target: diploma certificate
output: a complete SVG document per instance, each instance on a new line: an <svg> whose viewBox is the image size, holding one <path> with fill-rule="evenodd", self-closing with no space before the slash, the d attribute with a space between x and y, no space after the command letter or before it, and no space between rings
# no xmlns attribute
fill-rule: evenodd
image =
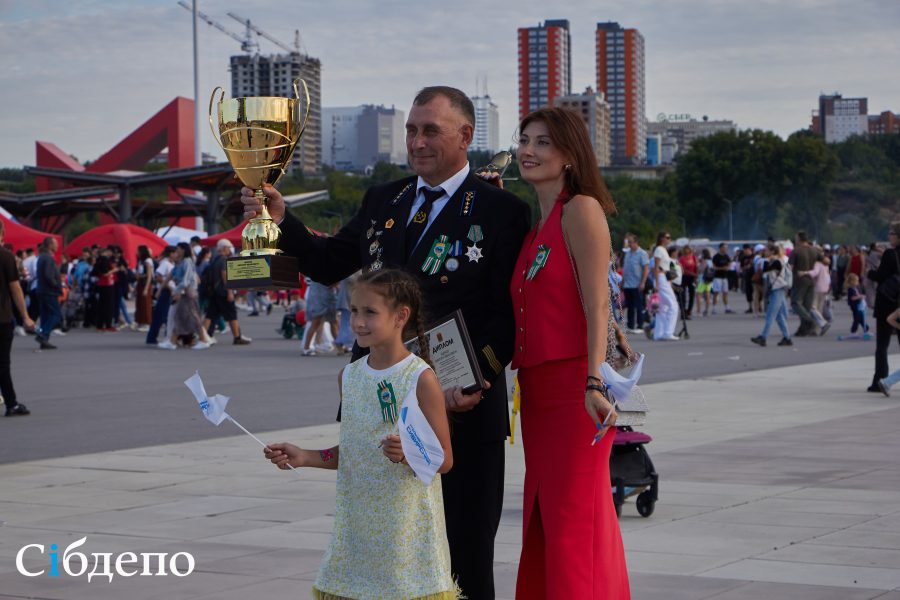
<svg viewBox="0 0 900 600"><path fill-rule="evenodd" d="M460 386L465 394L471 394L484 388L484 380L469 337L461 310L457 311L433 323L427 330L425 334L431 353L431 359L437 376L443 389ZM418 339L414 338L405 344L411 351L418 354L419 348Z"/></svg>

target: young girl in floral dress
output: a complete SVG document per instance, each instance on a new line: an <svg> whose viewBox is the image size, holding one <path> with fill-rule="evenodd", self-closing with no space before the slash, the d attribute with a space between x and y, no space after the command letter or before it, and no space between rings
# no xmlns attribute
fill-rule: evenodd
<svg viewBox="0 0 900 600"><path fill-rule="evenodd" d="M452 467L452 451L443 393L437 377L426 361L408 351L402 341L417 334L424 356L428 355L424 329L421 292L415 278L397 269L364 273L352 288L350 299L351 325L360 347L369 349L369 354L344 368L340 380L342 402L340 443L324 450L304 450L288 443L270 444L264 456L282 469L312 467L337 470L337 493L333 535L312 591L317 600L410 599L447 600L457 598L457 589L451 577L440 477L436 476L429 485L423 485L406 462L395 422L404 398L413 389L423 413L442 446L445 458L437 472L444 473Z"/></svg>

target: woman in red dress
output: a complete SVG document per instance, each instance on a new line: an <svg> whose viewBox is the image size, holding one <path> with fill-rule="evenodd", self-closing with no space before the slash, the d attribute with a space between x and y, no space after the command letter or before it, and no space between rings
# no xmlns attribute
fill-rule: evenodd
<svg viewBox="0 0 900 600"><path fill-rule="evenodd" d="M523 519L523 544L518 573L517 599L588 599L619 600L631 598L622 540L610 489L609 460L616 416L599 369L615 339L611 321L608 275L611 244L606 214L616 211L614 203L600 176L584 124L578 116L562 109L542 109L530 114L521 122L517 157L522 178L536 188L542 219L523 243L511 284L517 335L512 366L517 369L522 395L521 417L526 468Z"/></svg>

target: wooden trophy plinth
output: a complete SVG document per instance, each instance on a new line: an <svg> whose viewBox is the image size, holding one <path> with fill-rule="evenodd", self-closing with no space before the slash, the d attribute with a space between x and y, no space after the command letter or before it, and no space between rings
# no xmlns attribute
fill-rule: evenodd
<svg viewBox="0 0 900 600"><path fill-rule="evenodd" d="M299 287L299 266L297 258L275 254L260 254L248 256L234 256L226 259L226 284L229 289L254 289L258 290L277 289L294 289Z"/></svg>

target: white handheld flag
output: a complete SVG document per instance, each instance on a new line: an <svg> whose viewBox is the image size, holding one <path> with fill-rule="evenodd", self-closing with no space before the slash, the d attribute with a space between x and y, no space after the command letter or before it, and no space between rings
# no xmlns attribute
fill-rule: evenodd
<svg viewBox="0 0 900 600"><path fill-rule="evenodd" d="M219 394L211 397L208 397L198 371L194 371L196 373L184 382L197 400L199 405L205 416L208 420L217 426L226 419L230 421L264 448L269 447L257 437L245 428L231 416L225 412L225 408L230 398ZM293 466L289 464L290 469L295 470Z"/></svg>
<svg viewBox="0 0 900 600"><path fill-rule="evenodd" d="M230 398L219 394L212 397L208 397L198 371L184 382L198 401L198 403L206 418L216 426L220 425L229 415L225 412L225 408Z"/></svg>
<svg viewBox="0 0 900 600"><path fill-rule="evenodd" d="M600 369L605 382L608 387L613 403L626 400L630 397L632 389L637 383L641 375L642 367L645 355L641 354L641 356L632 368L628 377L624 376L615 371L609 364L605 362L601 364Z"/></svg>
<svg viewBox="0 0 900 600"><path fill-rule="evenodd" d="M431 482L444 460L443 448L419 406L415 386L404 399L400 412L398 425L401 444L406 460L423 484L427 485Z"/></svg>

